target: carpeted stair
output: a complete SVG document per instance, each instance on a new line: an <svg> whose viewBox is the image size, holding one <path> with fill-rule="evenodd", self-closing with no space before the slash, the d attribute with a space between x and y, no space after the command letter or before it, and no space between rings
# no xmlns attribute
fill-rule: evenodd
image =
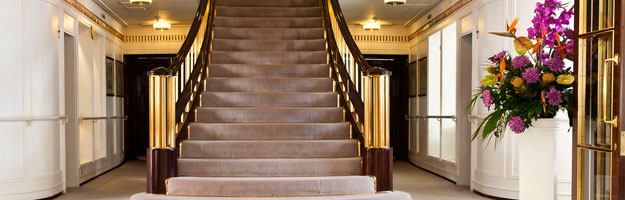
<svg viewBox="0 0 625 200"><path fill-rule="evenodd" d="M196 122L190 125L190 138L181 143L181 156L178 161L178 177L170 178L167 183L167 195L136 194L132 199L223 199L259 197L268 197L290 199L410 199L408 194L400 192L376 193L375 178L363 175L358 140L351 139L350 124L344 121L344 110L338 106L338 94L334 92L328 64L320 6L317 0L277 0L263 1L241 0L218 0L217 4L213 43L208 77L201 99L201 106L197 110Z"/></svg>

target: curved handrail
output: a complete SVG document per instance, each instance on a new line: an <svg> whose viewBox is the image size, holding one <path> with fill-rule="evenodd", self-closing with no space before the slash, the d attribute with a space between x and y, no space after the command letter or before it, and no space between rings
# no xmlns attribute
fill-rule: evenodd
<svg viewBox="0 0 625 200"><path fill-rule="evenodd" d="M338 1L339 0L328 0L331 1L332 10L337 22L338 27L347 46L349 50L353 55L355 62L357 62L361 72L367 72L371 68L366 61L364 57L353 38L343 14L342 10Z"/></svg>
<svg viewBox="0 0 625 200"><path fill-rule="evenodd" d="M215 0L201 0L200 2L190 29L186 38L171 64L167 67L160 67L147 72L151 76L164 76L169 77L166 82L173 85L166 91L161 91L168 100L167 102L159 102L166 105L162 108L167 108L167 112L172 111L166 115L172 118L171 122L167 122L168 132L168 138L179 140L180 133L185 131L184 127L186 127L190 122L192 112L199 104L199 96L198 92L208 74L208 67L210 56L210 48L212 41L213 28L215 17ZM169 144L177 144L172 141Z"/></svg>
<svg viewBox="0 0 625 200"><path fill-rule="evenodd" d="M186 56L190 50L195 40L200 28L202 25L203 18L205 17L206 10L208 7L209 0L201 0L200 2L193 21L188 33L180 49L176 55L172 62L168 68L172 69L173 71L177 71L185 60Z"/></svg>

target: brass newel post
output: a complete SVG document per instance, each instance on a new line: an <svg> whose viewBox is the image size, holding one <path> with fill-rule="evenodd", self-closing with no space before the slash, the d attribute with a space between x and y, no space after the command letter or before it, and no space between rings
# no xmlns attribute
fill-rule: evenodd
<svg viewBox="0 0 625 200"><path fill-rule="evenodd" d="M363 170L366 175L371 175L376 177L377 185L377 191L392 191L392 162L393 158L392 149L389 136L390 128L390 100L389 94L390 92L389 83L391 72L383 68L375 67L368 70L364 81L364 102L365 106L364 129L364 163Z"/></svg>
<svg viewBox="0 0 625 200"><path fill-rule="evenodd" d="M176 139L175 116L175 72L167 68L159 67L148 72L149 80L149 147L147 151L148 173L148 193L157 194L166 194L165 180L170 177L175 176L176 170L175 137Z"/></svg>

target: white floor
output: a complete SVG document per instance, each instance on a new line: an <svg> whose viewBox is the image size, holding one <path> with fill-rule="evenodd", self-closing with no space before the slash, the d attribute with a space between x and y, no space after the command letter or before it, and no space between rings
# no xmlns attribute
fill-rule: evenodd
<svg viewBox="0 0 625 200"><path fill-rule="evenodd" d="M71 188L66 193L55 199L64 200L94 199L101 200L127 200L132 194L146 191L146 165L144 161L130 161L115 169L85 184L78 188ZM415 167L406 162L400 161L394 162L394 189L410 193L413 199L418 200L456 200L479 199L487 199L469 191L468 187L463 187L457 186L450 182L437 176Z"/></svg>

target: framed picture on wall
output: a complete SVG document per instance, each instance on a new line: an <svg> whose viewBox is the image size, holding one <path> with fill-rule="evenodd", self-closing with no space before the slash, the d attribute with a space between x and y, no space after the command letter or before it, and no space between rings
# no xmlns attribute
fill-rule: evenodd
<svg viewBox="0 0 625 200"><path fill-rule="evenodd" d="M417 90L417 96L426 96L427 94L427 57L423 57L417 61L417 79L418 77L417 83L418 92Z"/></svg>
<svg viewBox="0 0 625 200"><path fill-rule="evenodd" d="M123 73L124 65L122 62L118 61L116 61L115 72L116 91L116 96L123 97L124 95L124 90Z"/></svg>
<svg viewBox="0 0 625 200"><path fill-rule="evenodd" d="M106 57L106 95L109 96L113 96L115 95L114 82L115 81L114 76L114 65L115 61L111 58L110 57Z"/></svg>
<svg viewBox="0 0 625 200"><path fill-rule="evenodd" d="M417 62L412 62L408 64L408 69L409 77L408 75L409 80L408 91L408 97L416 97L417 95Z"/></svg>

